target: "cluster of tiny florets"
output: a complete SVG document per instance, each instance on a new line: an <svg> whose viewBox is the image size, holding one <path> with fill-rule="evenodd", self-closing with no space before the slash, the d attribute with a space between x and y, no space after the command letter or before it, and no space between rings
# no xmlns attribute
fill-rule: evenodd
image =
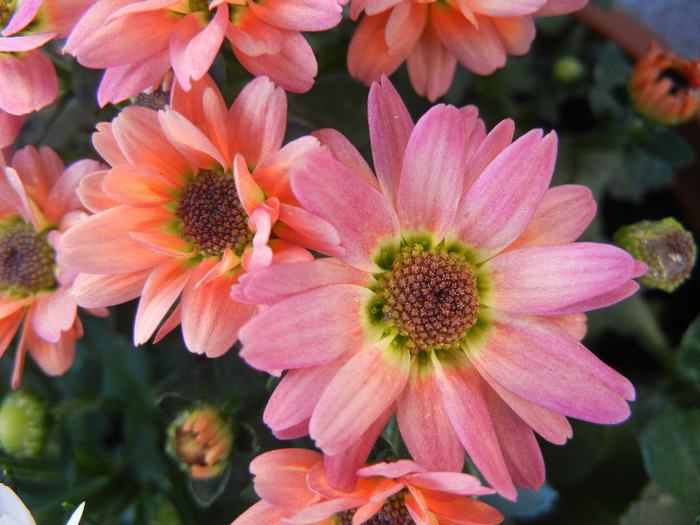
<svg viewBox="0 0 700 525"><path fill-rule="evenodd" d="M424 350L449 348L464 335L475 324L479 303L475 273L459 254L439 251L425 250L419 245L405 249L396 257L392 266L379 280L380 294L385 303L382 309L384 324L394 328L401 335L407 338L409 348L414 353Z"/></svg>
<svg viewBox="0 0 700 525"><path fill-rule="evenodd" d="M55 252L44 236L35 231L33 227L23 222L18 222L0 230L0 290L23 294L34 293L55 288L56 282L54 271Z"/></svg>
<svg viewBox="0 0 700 525"><path fill-rule="evenodd" d="M361 525L415 525L414 521L411 517L405 505L404 496L402 491L388 498L380 510L371 518ZM357 509L351 509L336 514L338 525L352 525L352 519Z"/></svg>
<svg viewBox="0 0 700 525"><path fill-rule="evenodd" d="M246 246L252 238L252 233L248 227L247 221L248 217L243 208L237 192L234 179L214 172L205 172L199 176L183 190L175 213L179 220L180 234L182 238L194 244L203 256L217 256L222 254L227 247L231 247L232 251L238 255L242 254Z"/></svg>

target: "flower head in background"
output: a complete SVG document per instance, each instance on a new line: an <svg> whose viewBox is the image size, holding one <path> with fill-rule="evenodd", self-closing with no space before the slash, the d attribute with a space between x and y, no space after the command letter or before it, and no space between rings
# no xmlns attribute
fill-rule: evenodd
<svg viewBox="0 0 700 525"><path fill-rule="evenodd" d="M287 523L327 525L394 524L436 525L441 524L487 525L500 523L504 516L488 505L470 497L493 493L490 489L482 486L477 478L467 474L448 472L431 472L410 460L402 460L392 463L378 463L358 470L358 481L354 489L343 492L335 489L327 482L322 455L314 451L303 449L279 449L259 455L250 463L250 471L255 475L254 482L255 489L261 500L236 519L232 525L283 524Z"/></svg>
<svg viewBox="0 0 700 525"><path fill-rule="evenodd" d="M475 107L434 106L414 125L397 92L386 79L370 88L369 111L370 137L377 178L337 132L326 130L317 135L336 156L310 152L292 173L291 186L303 207L336 227L344 253L341 257L278 265L242 277L232 293L239 299L270 306L240 330L241 356L254 367L273 373L288 369L265 408L264 420L281 439L309 434L326 455L328 477L339 488L352 486L354 470L361 465L389 418L395 413L403 441L416 462L432 470L461 471L466 451L489 483L507 498L516 498L515 485L536 489L544 482L544 465L534 433L561 445L572 435L567 416L603 424L619 423L629 416L628 401L636 397L632 383L600 361L579 342L585 332L585 311L610 305L632 294L639 287L632 279L645 273L647 266L613 245L573 241L585 230L597 210L589 189L574 184L548 189L557 151L556 134L533 130L512 142L514 123L506 119L487 135Z"/></svg>
<svg viewBox="0 0 700 525"><path fill-rule="evenodd" d="M4 525L37 525L31 514L24 504L14 491L5 485L0 483L0 522ZM66 525L78 525L82 516L85 505L84 501L74 511Z"/></svg>
<svg viewBox="0 0 700 525"><path fill-rule="evenodd" d="M98 0L79 21L67 39L64 51L71 54L85 67L107 70L98 91L99 104L120 102L158 83L171 68L179 84L188 91L191 83L203 77L210 68L225 38L229 41L237 58L243 67L256 76L265 75L286 90L301 93L310 90L317 72L317 64L313 51L300 32L326 30L338 24L342 17L342 6L335 0L271 0L263 2L228 0L177 0L152 2L115 0Z"/></svg>
<svg viewBox="0 0 700 525"><path fill-rule="evenodd" d="M71 290L80 305L92 307L116 305L140 296L134 327L134 344L146 343L165 319L156 340L180 324L188 350L211 357L223 355L236 341L238 330L259 308L230 300L230 287L245 271L287 259L311 259L311 254L299 246L276 237L272 231L279 223L306 225L298 213L288 218L287 171L300 153L322 147L313 137L302 137L282 147L286 124L286 99L284 91L263 76L251 81L241 92L229 110L212 79L207 76L186 91L175 86L170 107L159 112L143 107L127 107L110 123L100 123L93 139L94 146L112 168L87 177L79 189L80 198L95 214L76 225L63 237L62 263L81 274Z"/></svg>
<svg viewBox="0 0 700 525"><path fill-rule="evenodd" d="M77 315L77 304L68 291L75 276L56 263L62 232L88 213L76 195L77 186L86 175L101 168L100 164L91 160L79 161L66 168L56 153L47 146L39 150L29 146L18 151L8 166L0 158L0 299L0 356L7 349L16 333L20 332L12 381L14 387L19 386L26 353L30 353L39 366L49 375L62 375L72 364L75 351L75 340L82 336L82 326Z"/></svg>
<svg viewBox="0 0 700 525"><path fill-rule="evenodd" d="M662 49L653 41L646 54L638 61L628 82L628 91L635 106L640 113L651 120L665 125L676 125L692 118L700 108L700 62L696 59L686 61L669 51Z"/></svg>
<svg viewBox="0 0 700 525"><path fill-rule="evenodd" d="M508 55L523 55L527 53L535 36L535 28L533 17L554 16L573 12L583 7L588 0L507 0L485 1L481 0L445 1L430 0L417 2L410 0L351 0L351 17L355 20L365 11L350 44L347 61L350 74L367 85L380 79L382 74L391 75L405 60L413 89L420 95L434 101L446 93L452 81L457 62L477 74L487 75L504 66Z"/></svg>

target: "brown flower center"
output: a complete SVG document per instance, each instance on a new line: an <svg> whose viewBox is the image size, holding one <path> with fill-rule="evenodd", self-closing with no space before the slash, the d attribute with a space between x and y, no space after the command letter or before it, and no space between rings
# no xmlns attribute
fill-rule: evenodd
<svg viewBox="0 0 700 525"><path fill-rule="evenodd" d="M232 251L238 255L242 254L246 246L252 239L253 235L247 224L247 216L239 199L233 178L211 171L207 171L199 174L182 192L176 211L182 238L194 244L203 256L217 256L222 254L227 247L231 247Z"/></svg>
<svg viewBox="0 0 700 525"><path fill-rule="evenodd" d="M52 289L56 287L56 281L54 271L55 252L44 236L35 231L33 227L21 221L18 221L4 227L0 232L0 290L23 295Z"/></svg>
<svg viewBox="0 0 700 525"><path fill-rule="evenodd" d="M411 517L405 505L404 496L402 492L390 496L379 511L371 518L361 525L416 525ZM337 514L338 525L351 525L353 516L357 509L351 509Z"/></svg>
<svg viewBox="0 0 700 525"><path fill-rule="evenodd" d="M421 245L404 248L395 259L390 270L379 279L380 294L385 303L382 309L384 323L407 339L407 345L412 353L433 349L449 349L468 332L475 323L479 304L475 271L469 266L459 254L424 249Z"/></svg>

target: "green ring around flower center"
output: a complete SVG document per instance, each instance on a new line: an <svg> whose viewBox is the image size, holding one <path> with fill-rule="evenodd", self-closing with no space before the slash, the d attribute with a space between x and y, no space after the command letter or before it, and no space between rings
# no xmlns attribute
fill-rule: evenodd
<svg viewBox="0 0 700 525"><path fill-rule="evenodd" d="M399 245L379 250L375 261L384 271L374 275L375 280L370 287L374 293L365 306L365 313L370 324L384 336L394 336L394 344L403 347L413 355L424 351L452 351L463 347L470 338L477 337L489 323L488 307L482 306L481 294L489 291L489 280L479 273L477 266L472 263L474 250L459 241L432 242L430 234L412 234L404 236Z"/></svg>

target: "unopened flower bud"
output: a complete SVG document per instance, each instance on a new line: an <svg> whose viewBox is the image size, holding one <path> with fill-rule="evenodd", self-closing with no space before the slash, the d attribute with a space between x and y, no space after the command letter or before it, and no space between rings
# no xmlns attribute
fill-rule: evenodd
<svg viewBox="0 0 700 525"><path fill-rule="evenodd" d="M582 79L585 73L585 69L581 61L577 58L573 56L564 56L559 58L554 62L553 69L553 74L554 78L563 83L568 84L574 83Z"/></svg>
<svg viewBox="0 0 700 525"><path fill-rule="evenodd" d="M652 42L648 51L637 63L628 83L628 90L631 99L640 114L655 122L667 125L675 125L689 120L700 108L700 64L697 59L686 61L667 51L660 49Z"/></svg>
<svg viewBox="0 0 700 525"><path fill-rule="evenodd" d="M207 404L198 403L179 413L175 420L168 426L168 441L167 450L193 478L208 478L215 477L223 473L228 464L228 459L231 451L234 435L232 424L229 419L221 415L217 409Z"/></svg>
<svg viewBox="0 0 700 525"><path fill-rule="evenodd" d="M669 217L659 221L644 221L620 228L615 234L615 240L618 245L629 252L636 258L648 264L650 270L638 281L647 286L671 292L688 278L696 260L696 248L691 234L684 229L674 218Z"/></svg>
<svg viewBox="0 0 700 525"><path fill-rule="evenodd" d="M43 448L47 434L48 426L48 411L45 403L36 396L25 390L15 390L6 395L0 407L0 446L10 455L21 458L31 458L38 457Z"/></svg>

